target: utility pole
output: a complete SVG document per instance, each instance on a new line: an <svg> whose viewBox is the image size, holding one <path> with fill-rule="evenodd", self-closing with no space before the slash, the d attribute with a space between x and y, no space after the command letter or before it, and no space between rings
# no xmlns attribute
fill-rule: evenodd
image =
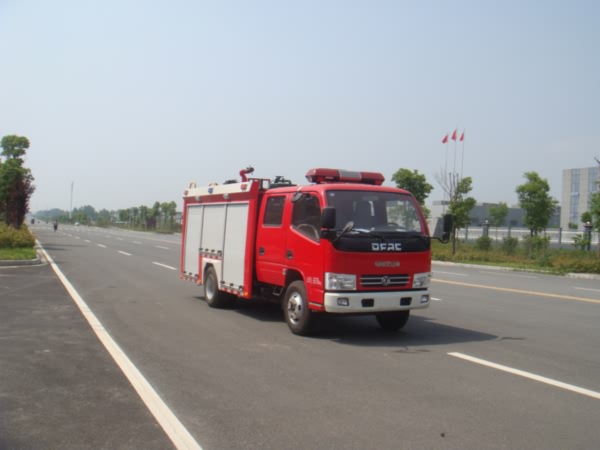
<svg viewBox="0 0 600 450"><path fill-rule="evenodd" d="M69 216L69 220L73 219L72 218L73 200L73 195L74 183L72 180L71 187L70 204Z"/></svg>

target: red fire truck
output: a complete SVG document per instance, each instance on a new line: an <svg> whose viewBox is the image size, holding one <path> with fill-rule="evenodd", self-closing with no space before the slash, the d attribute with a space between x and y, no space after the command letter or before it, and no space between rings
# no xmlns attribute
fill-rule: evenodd
<svg viewBox="0 0 600 450"><path fill-rule="evenodd" d="M315 315L320 313L341 314L372 314L383 329L393 331L406 325L411 310L427 308L430 302L429 285L431 277L431 239L426 221L416 200L409 192L392 187L383 187L384 177L379 173L317 168L307 171L308 185L297 186L279 176L273 180L247 177L254 169L248 168L240 171L241 179L199 188L192 182L184 195L182 246L180 277L204 286L204 297L210 307L223 308L231 307L237 299L267 298L281 302L286 322L293 334L308 335ZM446 241L452 220L445 217L442 241Z"/></svg>

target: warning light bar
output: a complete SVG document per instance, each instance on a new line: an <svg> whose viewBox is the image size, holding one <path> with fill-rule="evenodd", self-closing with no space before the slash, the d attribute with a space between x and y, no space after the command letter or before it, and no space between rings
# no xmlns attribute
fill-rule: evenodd
<svg viewBox="0 0 600 450"><path fill-rule="evenodd" d="M318 184L327 183L356 183L381 186L385 180L384 176L380 173L374 172L362 172L337 169L315 168L317 169L311 169L306 173L306 177L309 182Z"/></svg>

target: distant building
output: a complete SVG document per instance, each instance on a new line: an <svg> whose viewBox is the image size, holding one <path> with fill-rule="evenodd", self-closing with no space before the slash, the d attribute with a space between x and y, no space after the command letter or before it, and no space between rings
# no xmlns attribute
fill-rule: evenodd
<svg viewBox="0 0 600 450"><path fill-rule="evenodd" d="M581 215L585 212L589 211L589 204L591 195L599 190L598 182L600 181L600 167L568 169L563 170L562 185L562 199L561 197L562 212L560 218L560 224L563 229L569 229L569 224L573 224L577 225L578 229L582 229Z"/></svg>

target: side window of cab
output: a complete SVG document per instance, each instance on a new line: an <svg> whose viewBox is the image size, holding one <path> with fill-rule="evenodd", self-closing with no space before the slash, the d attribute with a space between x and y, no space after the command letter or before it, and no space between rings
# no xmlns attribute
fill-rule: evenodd
<svg viewBox="0 0 600 450"><path fill-rule="evenodd" d="M320 234L321 212L319 200L315 195L304 194L294 202L292 221L292 227L302 234L317 242L320 242Z"/></svg>
<svg viewBox="0 0 600 450"><path fill-rule="evenodd" d="M282 222L285 200L285 196L274 196L268 198L266 202L264 215L263 220L263 225L268 226L281 226Z"/></svg>

